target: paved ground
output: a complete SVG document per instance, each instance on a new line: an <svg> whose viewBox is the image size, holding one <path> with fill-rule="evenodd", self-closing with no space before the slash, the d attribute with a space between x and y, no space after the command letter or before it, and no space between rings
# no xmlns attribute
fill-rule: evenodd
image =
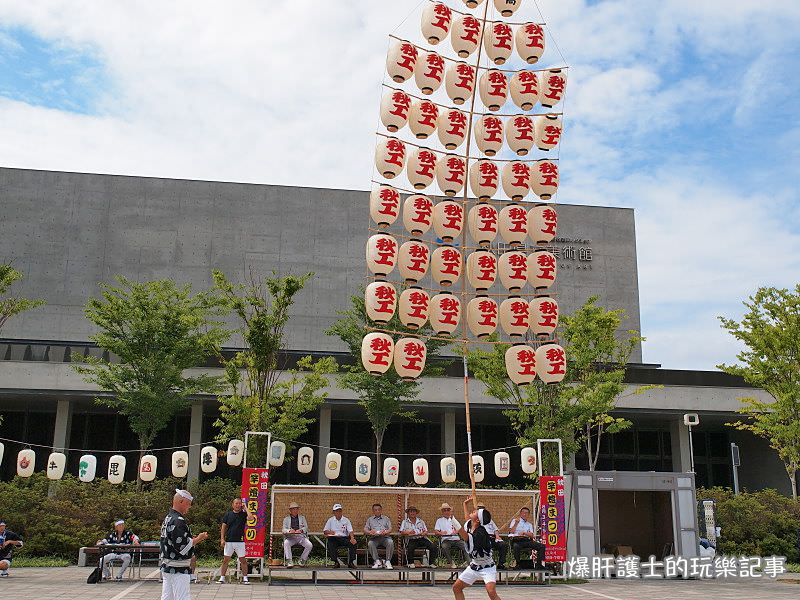
<svg viewBox="0 0 800 600"><path fill-rule="evenodd" d="M800 586L796 578L793 584L770 580L746 581L596 581L580 585L553 585L549 587L503 586L498 590L503 600L529 599L566 600L672 600L679 597L683 600L727 600L732 599L765 600L800 599ZM73 599L90 600L160 600L160 586L156 580L88 585L84 581L92 569L70 567L66 568L13 568L11 577L0 579L0 597L15 600ZM192 586L193 600L254 600L259 599L296 600L359 600L396 600L400 594L422 600L453 598L447 586L395 585L279 585L267 586L257 581L249 586L234 584L221 585L200 583ZM467 599L487 598L484 591L479 588L467 591Z"/></svg>

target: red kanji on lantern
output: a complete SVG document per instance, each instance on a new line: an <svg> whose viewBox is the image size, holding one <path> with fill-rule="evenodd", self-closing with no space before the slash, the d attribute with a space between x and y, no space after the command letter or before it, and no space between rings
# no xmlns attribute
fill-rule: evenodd
<svg viewBox="0 0 800 600"><path fill-rule="evenodd" d="M407 362L403 366L403 368L418 371L422 370L420 363L424 361L425 353L425 346L420 342L410 341L405 343L403 348L404 358Z"/></svg>
<svg viewBox="0 0 800 600"><path fill-rule="evenodd" d="M487 161L479 163L478 171L481 176L480 186L492 187L496 187L497 185L499 174L497 164Z"/></svg>
<svg viewBox="0 0 800 600"><path fill-rule="evenodd" d="M513 253L508 258L508 264L512 272L508 277L511 279L515 279L524 281L527 280L527 258L524 254L518 253Z"/></svg>
<svg viewBox="0 0 800 600"><path fill-rule="evenodd" d="M516 162L510 167L514 178L511 185L517 187L523 187L527 189L529 186L530 170L529 166L524 163Z"/></svg>
<svg viewBox="0 0 800 600"><path fill-rule="evenodd" d="M542 28L539 24L533 23L529 23L524 26L524 32L527 38L526 46L536 48L544 48L544 33Z"/></svg>
<svg viewBox="0 0 800 600"><path fill-rule="evenodd" d="M489 90L488 93L491 96L497 96L505 99L507 92L508 83L506 78L500 71L491 71L488 75Z"/></svg>
<svg viewBox="0 0 800 600"><path fill-rule="evenodd" d="M427 101L423 101L420 105L419 110L421 118L417 122L423 126L436 127L436 120L438 116L438 108L434 103Z"/></svg>
<svg viewBox="0 0 800 600"><path fill-rule="evenodd" d="M418 56L418 52L415 46L409 43L403 43L400 48L401 60L397 62L399 66L406 69L413 70L415 62Z"/></svg>
<svg viewBox="0 0 800 600"><path fill-rule="evenodd" d="M554 125L549 125L544 128L544 138L540 141L544 144L557 144L561 134L561 128Z"/></svg>
<svg viewBox="0 0 800 600"><path fill-rule="evenodd" d="M477 229L484 232L497 232L497 223L498 217L496 209L490 206L484 205L478 207L478 216L481 222Z"/></svg>
<svg viewBox="0 0 800 600"><path fill-rule="evenodd" d="M435 20L431 24L432 26L437 27L443 30L445 34L448 32L452 16L452 12L450 8L441 3L437 3L433 9L435 16Z"/></svg>
<svg viewBox="0 0 800 600"><path fill-rule="evenodd" d="M502 120L496 117L489 116L483 118L483 125L485 133L484 142L502 142Z"/></svg>
<svg viewBox="0 0 800 600"><path fill-rule="evenodd" d="M544 186L557 186L558 168L554 162L539 162L538 169L542 176L539 183Z"/></svg>
<svg viewBox="0 0 800 600"><path fill-rule="evenodd" d="M441 252L442 264L441 274L447 274L457 277L459 276L460 258L459 252L451 248L446 248Z"/></svg>
<svg viewBox="0 0 800 600"><path fill-rule="evenodd" d="M555 235L558 218L556 212L552 209L549 208L543 211L542 215L545 225L546 226L540 230L544 233Z"/></svg>
<svg viewBox="0 0 800 600"><path fill-rule="evenodd" d="M445 297L440 300L440 310L442 318L438 322L442 324L457 325L458 321L457 317L459 313L459 305L457 299Z"/></svg>
<svg viewBox="0 0 800 600"><path fill-rule="evenodd" d="M478 280L495 282L494 281L496 277L497 266L495 257L488 254L482 254L477 260L480 274L477 278Z"/></svg>
<svg viewBox="0 0 800 600"><path fill-rule="evenodd" d="M565 88L566 80L562 75L551 74L547 80L547 93L543 95L546 98L551 99L557 102L560 100Z"/></svg>
<svg viewBox="0 0 800 600"><path fill-rule="evenodd" d="M395 290L392 286L382 285L375 288L375 297L378 306L374 310L375 312L392 314L394 313L395 299L396 294Z"/></svg>
<svg viewBox="0 0 800 600"><path fill-rule="evenodd" d="M374 263L393 267L394 263L393 259L396 253L396 241L386 237L381 237L375 242L375 247L379 258Z"/></svg>
<svg viewBox="0 0 800 600"><path fill-rule="evenodd" d="M541 315L541 319L538 324L539 326L548 327L554 327L557 325L558 313L558 306L553 302L546 301L539 304L539 312Z"/></svg>
<svg viewBox="0 0 800 600"><path fill-rule="evenodd" d="M380 190L379 195L381 207L377 213L393 217L397 217L400 198L399 193L395 190L391 188L384 188Z"/></svg>
<svg viewBox="0 0 800 600"><path fill-rule="evenodd" d="M467 126L467 122L466 113L454 110L449 112L448 113L448 122L450 129L445 133L465 137L465 130Z"/></svg>
<svg viewBox="0 0 800 600"><path fill-rule="evenodd" d="M529 349L524 349L517 352L517 359L521 368L518 375L536 375L535 369L536 365L535 357L535 353Z"/></svg>
<svg viewBox="0 0 800 600"><path fill-rule="evenodd" d="M566 365L564 350L558 346L553 348L548 348L545 354L546 358L550 365L550 370L547 374L556 375L565 374L565 363Z"/></svg>
<svg viewBox="0 0 800 600"><path fill-rule="evenodd" d="M405 145L397 139L389 139L386 143L386 147L388 158L386 158L386 163L396 165L401 168L403 167L405 152Z"/></svg>
<svg viewBox="0 0 800 600"><path fill-rule="evenodd" d="M459 184L463 184L466 167L464 161L457 157L449 157L446 162L446 166L448 170L448 175L445 179L445 181L453 182Z"/></svg>
<svg viewBox="0 0 800 600"><path fill-rule="evenodd" d="M544 253L540 253L537 257L536 261L540 271L538 277L541 279L555 280L554 274L556 267L555 257L550 254Z"/></svg>
<svg viewBox="0 0 800 600"><path fill-rule="evenodd" d="M481 321L477 324L496 327L497 321L496 322L498 308L496 302L489 300L484 300L478 303L478 312L479 310Z"/></svg>
<svg viewBox="0 0 800 600"><path fill-rule="evenodd" d="M515 301L510 304L510 309L514 319L511 325L513 326L528 327L529 311L529 307L527 303L523 301Z"/></svg>
<svg viewBox="0 0 800 600"><path fill-rule="evenodd" d="M444 69L444 59L436 53L430 52L425 55L425 62L428 70L424 75L425 77L429 77L438 82L442 82L442 76Z"/></svg>
<svg viewBox="0 0 800 600"><path fill-rule="evenodd" d="M494 24L493 29L494 42L493 47L507 50L511 51L512 30L510 26L504 23L499 22Z"/></svg>
<svg viewBox="0 0 800 600"><path fill-rule="evenodd" d="M430 227L433 208L432 202L427 197L421 196L415 198L413 203L414 215L410 221L422 224Z"/></svg>
<svg viewBox="0 0 800 600"><path fill-rule="evenodd" d="M419 292L412 292L409 296L409 301L411 312L407 313L408 317L426 319L428 310L429 298L427 294Z"/></svg>
<svg viewBox="0 0 800 600"><path fill-rule="evenodd" d="M520 94L538 94L538 80L534 71L522 71L517 74L521 87Z"/></svg>
<svg viewBox="0 0 800 600"><path fill-rule="evenodd" d="M477 18L471 16L467 16L462 20L464 33L461 39L474 44L478 44L478 37L480 33L480 23Z"/></svg>
<svg viewBox="0 0 800 600"><path fill-rule="evenodd" d="M455 70L458 77L455 87L465 89L471 92L472 90L475 73L474 68L464 63L461 63L457 65Z"/></svg>
<svg viewBox="0 0 800 600"><path fill-rule="evenodd" d="M450 229L460 230L463 219L463 207L457 204L453 203L447 205L444 209L444 213L447 219L447 221L441 226Z"/></svg>
<svg viewBox="0 0 800 600"><path fill-rule="evenodd" d="M418 159L419 169L415 173L420 176L433 178L436 165L436 154L427 150L421 150L418 154Z"/></svg>
<svg viewBox="0 0 800 600"><path fill-rule="evenodd" d="M511 206L508 211L508 216L511 226L509 229L510 232L516 232L527 233L527 213L523 208L516 206Z"/></svg>
<svg viewBox="0 0 800 600"><path fill-rule="evenodd" d="M370 350L372 354L372 358L368 361L370 364L381 365L387 365L390 363L385 359L392 353L391 343L391 339L381 338L373 338L370 343Z"/></svg>
<svg viewBox="0 0 800 600"><path fill-rule="evenodd" d="M405 120L407 117L411 102L410 96L401 91L395 91L392 95L392 99L393 107L391 111L388 112L393 115L399 116Z"/></svg>
<svg viewBox="0 0 800 600"><path fill-rule="evenodd" d="M406 268L410 271L415 271L423 274L427 271L428 257L428 249L425 245L419 244L414 244L408 249L411 264Z"/></svg>
<svg viewBox="0 0 800 600"><path fill-rule="evenodd" d="M533 122L529 117L523 116L516 116L513 120L513 124L514 128L518 134L514 139L521 140L528 140L533 141L533 133L534 127Z"/></svg>

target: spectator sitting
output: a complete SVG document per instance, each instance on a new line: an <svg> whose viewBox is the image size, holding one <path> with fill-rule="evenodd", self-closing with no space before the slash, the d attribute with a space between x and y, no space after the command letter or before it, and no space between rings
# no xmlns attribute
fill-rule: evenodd
<svg viewBox="0 0 800 600"><path fill-rule="evenodd" d="M544 557L545 545L537 541L533 525L529 520L530 516L530 511L528 507L523 507L520 511L519 518L512 519L509 525L510 532L509 537L511 548L518 568L523 550L524 551L536 550L536 556L535 569L540 570L544 569L543 561Z"/></svg>
<svg viewBox="0 0 800 600"><path fill-rule="evenodd" d="M333 559L335 568L341 567L337 555L338 548L344 546L348 548L348 566L351 568L356 568L356 540L351 522L347 517L343 517L343 508L341 504L337 503L332 506L333 516L329 518L324 527L324 534L327 538L326 543L326 547L328 556Z"/></svg>
<svg viewBox="0 0 800 600"><path fill-rule="evenodd" d="M392 569L391 558L394 552L394 543L391 537L391 524L390 519L382 514L382 505L376 502L372 507L373 515L368 518L364 527L365 534L369 537L368 548L370 554L374 562L372 569L384 567L388 569ZM382 546L385 550L387 558L383 561L379 560L378 547Z"/></svg>
<svg viewBox="0 0 800 600"><path fill-rule="evenodd" d="M0 577L9 577L8 571L12 562L12 555L14 547L23 547L23 542L19 535L7 529L5 521L0 519Z"/></svg>
<svg viewBox="0 0 800 600"><path fill-rule="evenodd" d="M442 550L452 569L456 566L452 554L452 548L457 548L465 555L467 554L464 541L459 538L458 532L461 528L460 523L453 517L452 508L448 503L442 503L441 508L442 516L437 519L435 526L435 533L441 537L441 544Z"/></svg>
<svg viewBox="0 0 800 600"><path fill-rule="evenodd" d="M231 507L222 518L220 530L220 545L223 550L223 558L220 570L220 576L217 583L222 584L226 583L226 575L229 563L235 552L239 563L240 571L242 575L242 584L249 585L247 562L244 539L244 535L248 517L250 513L242 498L235 498L231 503Z"/></svg>
<svg viewBox="0 0 800 600"><path fill-rule="evenodd" d="M125 521L121 519L114 522L114 530L103 539L97 541L97 545L140 545L140 540L133 532L125 528ZM128 552L124 552L116 553L112 552L104 555L101 560L100 565L102 568L104 581L110 579L110 562L114 560L120 560L122 564L119 572L115 578L118 581L122 580L125 572L131 563L132 555Z"/></svg>
<svg viewBox="0 0 800 600"><path fill-rule="evenodd" d="M406 563L409 568L415 568L414 557L415 551L419 548L426 549L429 553L429 565L434 566L438 553L436 546L426 537L428 533L427 527L423 520L417 517L419 511L416 507L411 506L406 509L407 516L403 521L400 527L400 534L408 539L406 547Z"/></svg>
<svg viewBox="0 0 800 600"><path fill-rule="evenodd" d="M500 534L499 529L492 518L484 527L486 531L492 539L492 548L498 550L499 559L496 568L499 569L505 569L505 565L508 549L508 545L502 538ZM479 510L487 508L484 504L478 504L476 508Z"/></svg>
<svg viewBox="0 0 800 600"><path fill-rule="evenodd" d="M299 513L300 505L295 502L291 502L288 507L289 511L289 515L284 518L282 526L282 532L284 536L284 540L283 544L285 561L288 568L293 568L292 546L303 546L303 551L298 562L300 566L304 566L313 546L311 542L308 538L308 525L305 517Z"/></svg>

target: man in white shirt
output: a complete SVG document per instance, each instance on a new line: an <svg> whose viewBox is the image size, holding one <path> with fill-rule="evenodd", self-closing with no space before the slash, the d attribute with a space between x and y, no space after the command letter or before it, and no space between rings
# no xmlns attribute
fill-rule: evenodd
<svg viewBox="0 0 800 600"><path fill-rule="evenodd" d="M543 569L543 562L545 546L536 541L535 537L534 527L530 520L530 509L524 506L520 511L519 518L512 519L509 525L509 539L513 555L517 565L519 567L521 556L524 550L529 558L530 551L536 549L536 569Z"/></svg>
<svg viewBox="0 0 800 600"><path fill-rule="evenodd" d="M460 523L453 517L452 508L448 503L442 503L441 508L442 516L437 519L435 526L435 533L441 537L441 547L445 557L453 569L456 565L452 555L452 548L457 548L465 555L467 554L465 544L459 537L458 532L461 527Z"/></svg>
<svg viewBox="0 0 800 600"><path fill-rule="evenodd" d="M400 533L406 540L406 563L409 568L415 568L414 557L415 551L420 548L428 551L429 555L429 565L434 566L438 553L438 549L426 536L428 532L426 524L422 520L417 517L418 513L418 508L411 506L406 509L407 516L403 521L400 527Z"/></svg>
<svg viewBox="0 0 800 600"><path fill-rule="evenodd" d="M485 526L485 530L492 537L492 548L498 550L499 559L497 565L497 569L505 569L505 563L508 549L508 545L502 538L500 534L499 529L492 518ZM485 510L486 506L483 504L478 504L476 508Z"/></svg>
<svg viewBox="0 0 800 600"><path fill-rule="evenodd" d="M327 538L326 542L327 554L334 562L334 567L338 568L340 565L337 554L338 548L343 547L347 547L348 551L348 566L351 568L356 568L356 540L352 525L349 519L343 516L343 508L341 504L337 503L332 507L333 516L329 518L324 527L323 533Z"/></svg>

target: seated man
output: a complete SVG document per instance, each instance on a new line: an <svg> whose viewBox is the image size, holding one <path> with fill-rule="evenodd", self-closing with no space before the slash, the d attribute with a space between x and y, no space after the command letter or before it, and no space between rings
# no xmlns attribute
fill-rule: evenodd
<svg viewBox="0 0 800 600"><path fill-rule="evenodd" d="M457 548L466 556L466 550L465 543L459 537L458 533L461 527L460 523L453 517L452 508L448 503L442 503L441 508L442 516L437 519L435 526L435 533L441 537L441 544L442 550L452 569L456 566L452 554L452 548Z"/></svg>
<svg viewBox="0 0 800 600"><path fill-rule="evenodd" d="M392 569L391 558L394 552L394 543L391 537L391 524L390 519L382 514L382 504L376 503L371 506L373 514L368 518L364 527L364 533L369 537L368 546L369 553L374 562L372 568L375 569L383 567L388 569ZM378 548L383 546L387 558L382 561L379 557Z"/></svg>
<svg viewBox="0 0 800 600"><path fill-rule="evenodd" d="M508 545L502 538L500 534L499 529L492 518L485 526L485 529L492 539L492 548L498 550L499 559L496 568L499 569L505 569L505 563L508 549ZM486 506L483 504L478 504L476 508L485 510Z"/></svg>
<svg viewBox="0 0 800 600"><path fill-rule="evenodd" d="M406 509L407 516L403 521L400 527L400 534L407 539L406 546L406 563L409 568L415 568L414 555L416 550L420 548L428 551L429 555L429 565L434 566L438 553L438 549L426 536L428 532L426 524L422 520L417 517L419 511L416 507L411 506Z"/></svg>
<svg viewBox="0 0 800 600"><path fill-rule="evenodd" d="M295 502L291 502L288 508L290 514L283 519L282 532L284 536L283 549L287 568L293 568L292 546L302 546L303 550L298 562L299 566L304 566L313 547L312 543L308 538L308 525L305 517L300 514L300 508L299 504Z"/></svg>
<svg viewBox="0 0 800 600"><path fill-rule="evenodd" d="M337 569L340 565L337 554L338 548L345 546L348 550L348 566L351 568L356 568L356 540L351 522L347 517L343 517L343 508L341 504L337 503L332 507L333 516L329 518L324 527L323 533L327 538L326 542L327 554L334 562L334 567Z"/></svg>
<svg viewBox="0 0 800 600"><path fill-rule="evenodd" d="M536 541L536 538L533 525L530 521L530 509L524 506L520 511L519 518L512 519L509 525L510 534L509 539L513 555L518 568L522 553L526 551L526 557L530 555L530 551L536 549L536 558L535 569L539 570L544 568L543 562L545 546Z"/></svg>
<svg viewBox="0 0 800 600"><path fill-rule="evenodd" d="M19 535L7 529L5 521L0 520L0 577L9 577L8 571L12 562L13 549L16 547L23 547L23 542Z"/></svg>
<svg viewBox="0 0 800 600"><path fill-rule="evenodd" d="M114 522L114 530L103 539L97 541L97 545L139 545L140 541L138 537L129 530L124 528L125 521L121 519ZM119 553L111 552L104 555L101 560L100 565L103 571L103 579L106 580L110 579L110 562L114 560L120 560L122 564L119 572L115 578L117 581L122 580L125 572L130 564L132 556L129 552L124 551Z"/></svg>

